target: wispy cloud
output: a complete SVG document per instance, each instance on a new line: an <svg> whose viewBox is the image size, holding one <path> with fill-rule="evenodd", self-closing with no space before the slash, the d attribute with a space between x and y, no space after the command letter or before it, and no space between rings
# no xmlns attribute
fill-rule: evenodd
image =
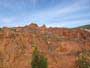
<svg viewBox="0 0 90 68"><path fill-rule="evenodd" d="M10 23L14 21L14 19L10 18L3 18L2 17L1 22L6 23Z"/></svg>
<svg viewBox="0 0 90 68"><path fill-rule="evenodd" d="M75 27L87 24L90 24L90 20L71 20L73 21L70 20L68 21L56 22L50 22L46 24L49 28L51 26L54 27Z"/></svg>
<svg viewBox="0 0 90 68"><path fill-rule="evenodd" d="M68 15L74 12L76 12L80 10L85 9L83 10L90 8L88 5L88 7L84 5L88 4L87 3L87 1L85 2L86 1L77 0L79 1L75 0L77 1L69 5L62 7L64 8L60 8L58 7L62 5L60 5L56 6L50 9L42 11L33 15L34 17L43 19L47 18L51 19L49 18L54 18L60 16L60 17ZM90 0L88 0L88 1L89 1Z"/></svg>
<svg viewBox="0 0 90 68"><path fill-rule="evenodd" d="M51 7L47 6L49 7L44 7L48 4L46 3L51 3L47 0L42 0L44 1L40 0L12 0L14 1L10 0L3 0L1 1L0 2L0 9L1 15L0 22L5 23L9 23L11 25L25 25L30 23L31 22L35 22L39 24L48 24L48 26L56 26L54 25L59 26L65 26L72 23L73 25L76 21L77 22L81 24L82 22L82 24L86 22L90 22L88 21L90 17L90 0L67 0L69 1L65 0L62 0L62 4L60 3L55 4L57 5L52 4L54 5L51 4ZM43 6L42 2L46 2L45 3ZM57 2L60 0L54 0L52 1L57 1ZM37 7L38 4L38 9L34 7ZM88 10L88 14L87 12ZM35 10L32 10L33 9ZM6 16L7 15L9 16ZM69 24L66 24L67 23Z"/></svg>
<svg viewBox="0 0 90 68"><path fill-rule="evenodd" d="M77 19L81 17L82 19L82 16L86 16L85 17L89 16L90 14L89 12L89 15L87 14L84 15L85 14L78 15L78 13L75 17L73 16L75 12L77 12L85 10L90 8L90 6L87 6L87 3L88 5L90 1L88 0L87 1L81 0L76 0L75 2L69 5L66 5L61 7L61 5L59 5L47 10L41 11L37 13L37 11L34 15L33 13L32 21L43 22L49 22L47 23L51 22L49 23L55 23L54 25L54 26L58 24L60 23L59 27L64 21L65 24L68 23L69 24L70 23L74 23L79 22L80 23L81 21L81 24L83 20L81 20ZM57 20L55 20L55 18L56 18L59 17L58 21L59 20L57 24L56 24ZM83 21L86 22L90 22L90 21L87 20L89 19ZM71 19L74 18L74 20L70 21L69 20ZM69 21L65 21L64 20L65 18L67 18L65 19ZM72 16L68 16L71 14L72 14ZM61 20L62 18L62 22Z"/></svg>
<svg viewBox="0 0 90 68"><path fill-rule="evenodd" d="M30 1L33 5L37 4L39 0L30 0Z"/></svg>

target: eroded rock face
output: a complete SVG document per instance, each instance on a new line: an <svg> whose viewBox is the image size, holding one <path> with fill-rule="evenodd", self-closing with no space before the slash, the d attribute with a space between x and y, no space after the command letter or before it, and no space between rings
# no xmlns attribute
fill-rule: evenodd
<svg viewBox="0 0 90 68"><path fill-rule="evenodd" d="M31 25L23 27L10 28L4 27L6 28L2 28L2 30L0 32L0 66L2 66L2 68L6 67L7 68L31 68L31 62L30 64L32 57L33 47L34 45L37 46L42 53L45 54L48 59L49 68L66 68L67 65L67 68L74 68L75 66L74 67L76 59L76 58L80 52L82 52L84 50L90 50L90 32L83 30L79 29L75 29L59 28L48 28L45 26L40 27L35 24L31 24Z"/></svg>

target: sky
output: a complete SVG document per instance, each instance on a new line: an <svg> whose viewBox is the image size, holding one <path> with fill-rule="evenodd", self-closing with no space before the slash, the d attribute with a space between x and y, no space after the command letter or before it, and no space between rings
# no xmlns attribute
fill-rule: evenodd
<svg viewBox="0 0 90 68"><path fill-rule="evenodd" d="M0 0L0 27L13 27L22 26L29 25L31 23L35 23L41 26L42 25L44 24L49 27L75 27L83 25L90 24L90 0Z"/></svg>

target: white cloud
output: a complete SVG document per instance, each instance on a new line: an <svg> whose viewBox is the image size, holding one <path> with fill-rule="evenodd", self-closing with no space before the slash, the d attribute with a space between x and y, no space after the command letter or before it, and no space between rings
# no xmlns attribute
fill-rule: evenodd
<svg viewBox="0 0 90 68"><path fill-rule="evenodd" d="M80 24L86 24L90 23L90 20L86 19L88 20L83 19L85 20L74 19L76 20L72 19L74 20L67 20L71 17L69 15L73 13L74 12L78 12L80 10L84 10L90 8L90 7L88 7L86 6L89 1L89 0L86 1L82 0L75 0L77 1L73 3L68 5L62 6L63 5L58 5L52 8L47 9L49 10L45 10L38 12L37 12L33 14L32 13L32 17L33 18L27 17L31 19L30 20L38 22L40 24L44 22L45 22L48 27L50 26L59 27L63 27L70 26L70 24L74 25L70 27L72 27ZM53 18L55 18L58 17L62 19L62 18L66 18L66 22L65 20L59 21L57 21ZM73 18L81 18L79 17L81 16L78 17L78 15L74 16L76 17L73 16ZM86 16L88 15L83 15Z"/></svg>
<svg viewBox="0 0 90 68"><path fill-rule="evenodd" d="M8 24L16 22L18 19L16 18L4 17L5 18L1 18L0 21L0 22Z"/></svg>
<svg viewBox="0 0 90 68"><path fill-rule="evenodd" d="M13 22L13 19L9 18L3 18L2 17L1 22L6 23L11 23L12 20Z"/></svg>
<svg viewBox="0 0 90 68"><path fill-rule="evenodd" d="M90 20L71 20L73 21L70 20L68 21L56 22L52 23L54 22L49 22L53 24L48 24L47 26L60 27L77 27L77 24L79 26L87 24L90 24Z"/></svg>
<svg viewBox="0 0 90 68"><path fill-rule="evenodd" d="M34 8L36 5L39 1L40 0L30 0L30 1L33 5Z"/></svg>
<svg viewBox="0 0 90 68"><path fill-rule="evenodd" d="M46 20L54 18L59 16L60 17L66 16L74 12L76 12L80 10L90 8L88 7L84 6L88 3L86 2L90 0L85 1L83 0L75 0L77 1L69 5L64 6L66 7L61 6L64 8L59 7L62 5L59 5L55 7L51 8L47 10L46 10L33 14L33 19L37 19Z"/></svg>
<svg viewBox="0 0 90 68"><path fill-rule="evenodd" d="M26 17L24 21L25 22L28 23L29 21L30 19L30 23L32 21L39 22L37 23L41 22L41 23L45 22L46 23L50 23L46 26L51 26L49 25L54 26L60 26L61 27L67 25L68 23L72 23L76 24L82 22L80 23L86 22L90 22L90 21L86 20L82 21L84 20L77 20L69 21L65 21L65 20L61 22L62 21L59 21L55 23L55 21L53 22L50 21L55 20L54 18L59 17L60 18L69 17L69 13L70 14L74 12L76 12L80 10L84 10L90 8L90 7L84 6L87 5L88 2L89 4L90 0L75 0L75 2L71 4L62 6L61 4L51 8L45 9L47 10L42 10L41 12L41 9L39 13L39 11L34 11L37 13L31 13L29 16L29 12L27 15L25 14ZM19 17L21 16L18 16L17 19L13 18L9 18L5 17L7 18L2 18L0 21L4 23L12 23L12 24L16 22L16 23L20 23L20 24L24 22L21 20L22 17L23 19L23 16ZM40 0L29 0L34 6L35 7L37 3L39 3ZM4 5L7 7L9 6L6 6L10 4L8 4ZM78 16L73 16L74 18ZM0 7L2 4L1 2L1 4ZM27 20L28 22L26 22ZM53 24L50 24L51 23Z"/></svg>

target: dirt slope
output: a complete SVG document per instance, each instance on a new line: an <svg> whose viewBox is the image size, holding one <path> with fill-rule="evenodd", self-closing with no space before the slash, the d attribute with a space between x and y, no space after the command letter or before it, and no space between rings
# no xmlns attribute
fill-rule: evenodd
<svg viewBox="0 0 90 68"><path fill-rule="evenodd" d="M39 48L40 52L47 56L48 60L49 68L74 68L75 66L75 62L78 55L84 50L85 50L89 51L90 49L90 32L80 29L76 29L60 28L48 28L44 25L40 27L36 24L32 24L24 27L20 27L10 28L5 27L0 30L0 64L1 68L31 68L31 64L30 63L32 58L32 54L34 46L37 46Z"/></svg>

